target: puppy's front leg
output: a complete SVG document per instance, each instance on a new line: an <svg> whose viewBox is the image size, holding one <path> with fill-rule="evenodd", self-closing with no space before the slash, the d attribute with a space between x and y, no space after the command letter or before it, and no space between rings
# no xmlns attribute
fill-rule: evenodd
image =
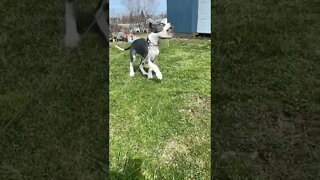
<svg viewBox="0 0 320 180"><path fill-rule="evenodd" d="M107 24L108 12L108 4L107 0L101 0L100 2L100 6L96 13L95 14L95 18L98 25L105 38L107 39L108 23Z"/></svg>
<svg viewBox="0 0 320 180"><path fill-rule="evenodd" d="M141 57L141 61L139 67L139 68L143 75L148 75L147 71L146 73L143 67L145 62L143 57Z"/></svg>
<svg viewBox="0 0 320 180"><path fill-rule="evenodd" d="M142 62L139 66L139 68L143 75L147 75L147 74L144 69L143 67L143 63Z"/></svg>
<svg viewBox="0 0 320 180"><path fill-rule="evenodd" d="M154 71L156 75L159 80L162 80L162 74L159 69L157 65L151 62L151 60L148 61L149 69L148 74L148 78L150 79L154 78L152 76L152 71Z"/></svg>
<svg viewBox="0 0 320 180"><path fill-rule="evenodd" d="M152 69L149 65L148 75L148 79L152 79L153 77L152 73Z"/></svg>

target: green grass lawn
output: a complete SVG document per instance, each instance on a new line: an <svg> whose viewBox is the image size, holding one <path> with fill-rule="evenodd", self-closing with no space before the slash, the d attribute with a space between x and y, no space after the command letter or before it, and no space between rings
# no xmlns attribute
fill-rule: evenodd
<svg viewBox="0 0 320 180"><path fill-rule="evenodd" d="M163 75L163 81L149 80L138 71L133 79L129 79L129 51L120 51L110 44L110 114L110 170L112 179L202 179L210 179L210 104L211 100L210 91L210 42L206 40L185 40L175 39L173 40L162 40L160 44L160 54L157 63ZM126 43L119 45L126 48L130 45ZM139 63L137 58L136 69Z"/></svg>
<svg viewBox="0 0 320 180"><path fill-rule="evenodd" d="M106 120L107 116L106 49L101 46L101 37L90 31L83 39L81 47L77 50L70 52L64 49L63 45L64 21L64 1L20 1L2 0L0 4L0 15L2 20L0 24L0 146L0 179L105 179L107 152ZM95 2L84 4L80 1L80 6L83 11L92 12L96 6ZM89 24L81 23L85 26L79 29L83 31Z"/></svg>
<svg viewBox="0 0 320 180"><path fill-rule="evenodd" d="M299 1L284 0L280 1L263 1L259 0L249 1L228 0L220 1L219 5L213 2L212 28L213 42L212 68L214 77L212 94L213 108L213 153L214 157L213 172L214 177L218 179L320 179L320 140L319 136L320 128L320 60L320 45L319 2L303 0Z"/></svg>

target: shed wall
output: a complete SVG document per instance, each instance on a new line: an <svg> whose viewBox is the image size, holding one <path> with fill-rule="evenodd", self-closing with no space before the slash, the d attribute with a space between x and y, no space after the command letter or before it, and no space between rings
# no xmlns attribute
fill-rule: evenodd
<svg viewBox="0 0 320 180"><path fill-rule="evenodd" d="M198 0L167 0L167 12L168 22L170 22L173 24L175 33L192 33L197 32L198 8Z"/></svg>
<svg viewBox="0 0 320 180"><path fill-rule="evenodd" d="M204 33L211 34L211 0L197 0L199 1L198 10L197 31L199 33Z"/></svg>

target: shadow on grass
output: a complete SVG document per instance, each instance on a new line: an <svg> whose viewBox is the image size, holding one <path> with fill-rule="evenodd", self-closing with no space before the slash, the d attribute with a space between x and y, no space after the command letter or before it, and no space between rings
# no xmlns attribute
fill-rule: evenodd
<svg viewBox="0 0 320 180"><path fill-rule="evenodd" d="M145 179L141 171L141 167L143 162L141 159L128 159L125 164L122 172L118 173L119 172L110 172L110 180L140 180Z"/></svg>

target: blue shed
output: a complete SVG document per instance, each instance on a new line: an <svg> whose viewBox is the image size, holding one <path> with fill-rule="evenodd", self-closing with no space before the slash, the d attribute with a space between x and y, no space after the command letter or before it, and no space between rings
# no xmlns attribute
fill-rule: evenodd
<svg viewBox="0 0 320 180"><path fill-rule="evenodd" d="M211 34L211 0L167 0L167 14L168 22L171 22L173 24L175 33L204 33Z"/></svg>

